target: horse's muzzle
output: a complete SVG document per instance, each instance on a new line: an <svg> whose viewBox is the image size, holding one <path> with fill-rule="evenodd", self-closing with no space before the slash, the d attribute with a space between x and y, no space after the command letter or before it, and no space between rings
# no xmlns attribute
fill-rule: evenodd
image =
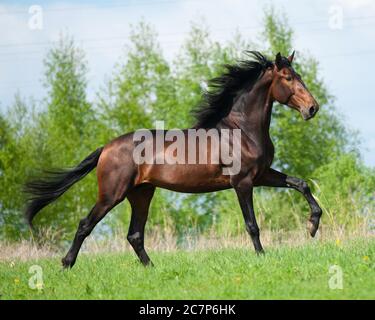
<svg viewBox="0 0 375 320"><path fill-rule="evenodd" d="M318 111L319 110L319 106L316 104L309 107L303 109L301 113L304 120L306 120L306 121L314 117L315 115Z"/></svg>

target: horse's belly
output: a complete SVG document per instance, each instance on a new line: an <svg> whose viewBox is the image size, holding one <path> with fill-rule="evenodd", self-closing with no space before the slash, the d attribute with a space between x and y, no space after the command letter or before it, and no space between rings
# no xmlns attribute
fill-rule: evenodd
<svg viewBox="0 0 375 320"><path fill-rule="evenodd" d="M230 184L229 175L222 175L222 169L220 165L176 164L164 164L158 165L154 164L152 165L142 165L139 169L139 175L136 180L136 184L143 183L150 183L158 187L159 187L179 192L194 193L199 193L216 191L231 188Z"/></svg>

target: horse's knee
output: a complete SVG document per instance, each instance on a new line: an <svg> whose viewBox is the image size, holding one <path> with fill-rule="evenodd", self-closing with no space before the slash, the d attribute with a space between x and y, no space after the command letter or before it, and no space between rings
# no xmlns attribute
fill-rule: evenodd
<svg viewBox="0 0 375 320"><path fill-rule="evenodd" d="M303 179L292 177L288 177L287 180L288 185L295 188L296 189L305 194L310 192L310 190L309 186L306 181L303 180Z"/></svg>
<svg viewBox="0 0 375 320"><path fill-rule="evenodd" d="M298 178L295 178L295 185L297 189L301 191L301 192L305 194L309 192L310 192L310 190L309 186L306 181L303 180Z"/></svg>
<svg viewBox="0 0 375 320"><path fill-rule="evenodd" d="M302 192L306 194L306 193L310 193L310 191L311 193L310 188L306 181L302 180L301 180L300 184L300 188L302 191Z"/></svg>

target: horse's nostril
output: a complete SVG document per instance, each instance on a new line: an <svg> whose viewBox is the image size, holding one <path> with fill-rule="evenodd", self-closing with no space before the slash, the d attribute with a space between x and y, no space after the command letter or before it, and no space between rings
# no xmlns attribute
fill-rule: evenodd
<svg viewBox="0 0 375 320"><path fill-rule="evenodd" d="M310 106L309 112L310 116L314 115L315 111L315 107L313 105L311 108Z"/></svg>

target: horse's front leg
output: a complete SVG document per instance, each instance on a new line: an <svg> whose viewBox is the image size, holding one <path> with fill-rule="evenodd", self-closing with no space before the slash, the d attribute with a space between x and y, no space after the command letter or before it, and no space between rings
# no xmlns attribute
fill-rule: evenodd
<svg viewBox="0 0 375 320"><path fill-rule="evenodd" d="M263 249L260 240L260 235L259 228L257 224L253 206L253 185L251 179L248 177L234 182L232 180L232 184L236 192L240 205L245 222L247 232L249 233L255 249L257 253L263 253Z"/></svg>
<svg viewBox="0 0 375 320"><path fill-rule="evenodd" d="M288 176L271 168L263 174L256 182L256 186L262 186L279 187L292 188L300 192L304 196L307 201L309 205L311 210L311 214L309 220L308 220L310 224L309 229L311 236L314 237L318 229L321 215L322 215L322 210L313 196L309 187L307 183L303 180L299 178Z"/></svg>

